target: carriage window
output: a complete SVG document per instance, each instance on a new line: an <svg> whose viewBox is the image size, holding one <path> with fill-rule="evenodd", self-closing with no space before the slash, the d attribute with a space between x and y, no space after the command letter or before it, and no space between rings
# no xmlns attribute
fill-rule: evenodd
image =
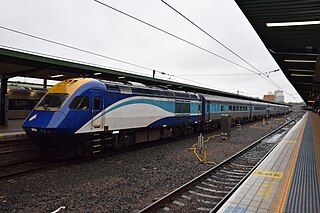
<svg viewBox="0 0 320 213"><path fill-rule="evenodd" d="M9 110L32 110L37 103L37 101L35 100L31 100L15 99L10 99L9 102Z"/></svg>
<svg viewBox="0 0 320 213"><path fill-rule="evenodd" d="M86 96L79 96L75 97L69 106L70 109L85 110L89 109L89 98Z"/></svg>
<svg viewBox="0 0 320 213"><path fill-rule="evenodd" d="M226 111L224 109L224 105L221 105L221 111Z"/></svg>
<svg viewBox="0 0 320 213"><path fill-rule="evenodd" d="M94 110L100 110L100 97L94 97Z"/></svg>
<svg viewBox="0 0 320 213"><path fill-rule="evenodd" d="M107 88L108 92L119 93L120 91L117 85L107 85Z"/></svg>
<svg viewBox="0 0 320 213"><path fill-rule="evenodd" d="M232 107L233 106L229 105L229 111L232 111Z"/></svg>
<svg viewBox="0 0 320 213"><path fill-rule="evenodd" d="M176 102L175 105L175 112L178 113L190 113L190 103L186 102L188 103L179 102Z"/></svg>

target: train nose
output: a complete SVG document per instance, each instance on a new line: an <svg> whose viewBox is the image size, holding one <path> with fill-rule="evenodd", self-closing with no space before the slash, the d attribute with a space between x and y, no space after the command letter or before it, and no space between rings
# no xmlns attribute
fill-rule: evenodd
<svg viewBox="0 0 320 213"><path fill-rule="evenodd" d="M22 125L23 128L29 137L37 144L41 147L58 146L64 143L63 138L67 138L71 134L69 126L70 122L66 117L64 113L57 111L56 112L34 111L28 116Z"/></svg>
<svg viewBox="0 0 320 213"><path fill-rule="evenodd" d="M45 111L35 110L26 118L27 119L23 122L22 127L39 128L43 129L48 128L66 128L68 125L67 119L64 113L60 111L50 112L52 111Z"/></svg>
<svg viewBox="0 0 320 213"><path fill-rule="evenodd" d="M66 133L68 130L68 124L70 123L63 112L58 111L52 112L48 111L44 111L34 110L26 119L23 123L22 126L25 131L29 136L32 140L33 139L44 136L48 137L54 132L62 132Z"/></svg>

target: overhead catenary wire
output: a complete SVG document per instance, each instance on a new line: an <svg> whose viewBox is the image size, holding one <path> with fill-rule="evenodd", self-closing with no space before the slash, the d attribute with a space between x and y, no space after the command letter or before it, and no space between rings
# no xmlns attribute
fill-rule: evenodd
<svg viewBox="0 0 320 213"><path fill-rule="evenodd" d="M249 71L253 73L258 74L260 75L261 74L244 66L231 60L224 57L196 44L185 39L167 31L160 28L134 16L120 10L107 4L97 0L92 0L106 7L124 15L128 17L146 25L164 33L181 41L197 48L204 51L221 59L240 67Z"/></svg>
<svg viewBox="0 0 320 213"><path fill-rule="evenodd" d="M22 35L31 37L37 39L47 42L53 43L54 44L63 46L69 48L86 53L101 57L105 58L119 62L129 65L137 67L148 70L152 70L154 69L150 68L132 63L121 60L107 56L90 51L86 50L76 47L51 40L37 36L33 35L27 33L12 29L8 28L9 27L0 26L0 28L16 33L22 34ZM189 79L183 78L179 76L171 75L185 80L188 81L204 85L204 84L199 82L193 81ZM247 70L249 69L245 67L244 68L241 64L240 66L242 67ZM211 85L205 85L211 87L213 86ZM250 70L250 71L254 73L254 71ZM217 88L220 89L222 88ZM213 54L215 54L214 52ZM228 60L227 58L226 60Z"/></svg>
<svg viewBox="0 0 320 213"><path fill-rule="evenodd" d="M59 42L44 38L27 33L13 29L3 26L0 25L0 28L5 30L9 31L26 36L30 37L47 42L61 46L75 50L89 54L104 58L108 59L125 64L140 68L148 70L152 70L152 69L147 67L138 65L130 62L128 62L118 59L100 54L90 51L86 50L76 47Z"/></svg>
<svg viewBox="0 0 320 213"><path fill-rule="evenodd" d="M180 15L197 28L208 36L219 44L230 52L234 55L240 59L248 65L257 71L261 74L265 74L259 70L246 60L238 54L232 50L224 44L207 32L198 25L191 20L176 9L172 6L163 0L160 1L162 2L170 8Z"/></svg>
<svg viewBox="0 0 320 213"><path fill-rule="evenodd" d="M141 75L145 75L144 73L128 70L114 67L108 66L103 65L94 63L87 62L85 61L72 59L59 56L52 55L29 50L19 48L5 45L0 44L0 47L7 49L9 49L27 53L34 54L39 56L43 56L66 61L70 62L79 63L86 65L93 66L101 68L110 69L122 72L133 73Z"/></svg>
<svg viewBox="0 0 320 213"><path fill-rule="evenodd" d="M206 77L221 76L247 76L251 75L252 76L256 76L256 74L250 73L252 74L248 73L230 73L226 74L203 74L199 75L195 74L185 75L176 75L180 77L181 76L196 77Z"/></svg>
<svg viewBox="0 0 320 213"><path fill-rule="evenodd" d="M263 72L258 69L242 57L238 54L236 53L224 44L207 32L202 28L187 17L184 15L179 11L169 4L163 0L160 1L162 2L177 13L193 25L208 36L219 44L241 60L254 69L259 73L259 75L274 86L282 90L286 93L290 95L289 93L284 90L275 82L271 79L269 77L270 73L274 71L268 72ZM269 73L269 76L268 74Z"/></svg>
<svg viewBox="0 0 320 213"><path fill-rule="evenodd" d="M248 71L256 74L260 76L268 82L272 84L274 86L282 90L286 93L289 94L289 93L282 89L278 84L268 77L266 77L264 73L258 70L259 71L252 70L242 65L224 57L196 44L189 41L183 38L173 34L167 31L160 28L134 16L129 14L109 5L98 0L92 0L102 5L119 13L137 21L155 29L164 33L181 41L197 48L217 57L230 63L240 67Z"/></svg>
<svg viewBox="0 0 320 213"><path fill-rule="evenodd" d="M160 73L160 74L169 76L169 80L172 77L180 78L180 79L194 83L209 87L210 88L214 88L222 91L226 91L227 90L222 88L216 87L212 87L212 85L209 85L202 83L189 79L182 77L180 76L182 75L174 75L166 73L161 71L156 71L155 69L155 72Z"/></svg>
<svg viewBox="0 0 320 213"><path fill-rule="evenodd" d="M29 33L22 32L17 30L6 27L0 25L0 28L5 30L19 34L36 39L50 43L72 49L78 51L109 59L129 65L145 69L151 71L153 71L154 69L143 66L138 65L133 63L114 58L100 54L99 54L86 50L59 42L33 35ZM177 76L163 72L155 70L155 71L162 74L167 75L170 77L177 77L184 80L212 88L212 86L208 85L198 82L188 79ZM216 87L213 87L214 88L220 90L226 90L221 88ZM18 48L9 47L9 48L18 49ZM47 55L47 54L38 53L38 54ZM0 45L1 46L7 47L8 46L2 45ZM57 58L61 58L61 57L54 56ZM66 59L68 60L73 61L70 59ZM27 52L31 52L33 51L29 51ZM114 68L112 69L116 69L118 68ZM64 59L65 59L67 58L62 58ZM87 61L86 64L88 64ZM28 50L23 50L26 51Z"/></svg>

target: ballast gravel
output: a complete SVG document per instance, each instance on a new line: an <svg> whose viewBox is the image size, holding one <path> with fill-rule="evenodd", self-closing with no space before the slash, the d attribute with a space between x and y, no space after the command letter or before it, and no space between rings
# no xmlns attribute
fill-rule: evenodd
<svg viewBox="0 0 320 213"><path fill-rule="evenodd" d="M111 156L106 156L93 161L58 168L0 181L0 212L115 212L137 212L163 196L196 177L215 165L209 164L200 164L193 152L189 150L197 140L197 136L193 136L187 139L176 140L176 141ZM283 124L284 118L277 118L275 122L264 125L260 122L242 125L239 136L236 127L232 128L232 135L231 139L223 141L218 137L211 139L207 142L208 147L207 156L208 161L219 163ZM205 135L205 139L213 135L220 134L220 129Z"/></svg>

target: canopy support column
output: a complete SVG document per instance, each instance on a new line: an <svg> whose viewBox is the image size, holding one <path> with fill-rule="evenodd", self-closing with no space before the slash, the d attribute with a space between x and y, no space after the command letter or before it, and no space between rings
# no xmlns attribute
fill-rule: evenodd
<svg viewBox="0 0 320 213"><path fill-rule="evenodd" d="M7 90L7 85L8 79L6 75L2 75L1 78L1 86L0 103L0 125L3 126L7 126L8 124L7 107L7 102L6 98Z"/></svg>

